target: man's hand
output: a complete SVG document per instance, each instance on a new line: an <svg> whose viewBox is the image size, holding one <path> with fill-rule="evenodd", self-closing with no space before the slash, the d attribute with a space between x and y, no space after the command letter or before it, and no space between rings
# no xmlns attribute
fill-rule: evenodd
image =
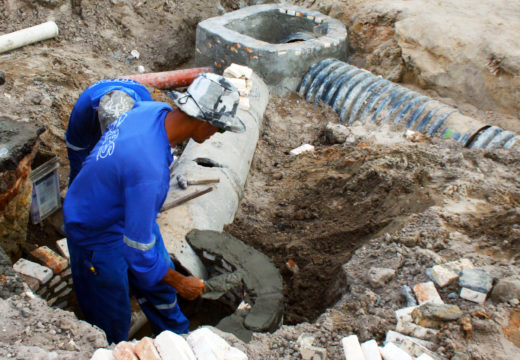
<svg viewBox="0 0 520 360"><path fill-rule="evenodd" d="M165 283L171 286L176 289L180 296L188 300L193 300L200 296L204 292L205 286L202 280L192 276L185 277L173 269L169 268L168 271L162 280Z"/></svg>

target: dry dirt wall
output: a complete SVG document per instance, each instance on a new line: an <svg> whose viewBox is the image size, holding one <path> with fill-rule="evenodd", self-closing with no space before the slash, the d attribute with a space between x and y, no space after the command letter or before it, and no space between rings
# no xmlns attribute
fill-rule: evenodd
<svg viewBox="0 0 520 360"><path fill-rule="evenodd" d="M403 81L434 90L442 97L450 97L462 102L468 102L482 109L500 111L516 116L520 113L520 37L520 3L512 1L481 0L476 2L468 0L444 0L433 2L425 0L400 2L375 0L364 1L356 0L339 1L321 0L314 1L304 0L295 3L317 9L344 22L348 26L352 62L394 81Z"/></svg>

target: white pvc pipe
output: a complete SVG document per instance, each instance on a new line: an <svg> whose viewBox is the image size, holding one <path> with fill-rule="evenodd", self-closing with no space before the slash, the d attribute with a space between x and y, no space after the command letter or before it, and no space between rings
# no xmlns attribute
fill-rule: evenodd
<svg viewBox="0 0 520 360"><path fill-rule="evenodd" d="M48 22L28 28L7 34L0 36L0 54L26 45L45 40L52 38L58 35L59 29L54 21L48 21Z"/></svg>

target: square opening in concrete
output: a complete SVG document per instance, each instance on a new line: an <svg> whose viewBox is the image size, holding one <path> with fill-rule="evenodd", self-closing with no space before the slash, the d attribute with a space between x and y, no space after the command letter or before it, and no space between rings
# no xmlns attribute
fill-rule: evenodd
<svg viewBox="0 0 520 360"><path fill-rule="evenodd" d="M217 17L202 21L197 28L197 39L195 59L198 66L213 66L218 73L233 63L248 66L263 78L272 93L283 95L296 89L302 78L312 64L327 58L345 59L347 55L347 32L345 26L339 21L312 10L301 7L277 4L269 4L248 7Z"/></svg>

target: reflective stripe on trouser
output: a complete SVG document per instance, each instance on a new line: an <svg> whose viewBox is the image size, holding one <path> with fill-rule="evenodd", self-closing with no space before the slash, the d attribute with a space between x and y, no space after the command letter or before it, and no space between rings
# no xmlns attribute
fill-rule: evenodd
<svg viewBox="0 0 520 360"><path fill-rule="evenodd" d="M96 325L105 331L109 343L117 343L127 339L131 316L129 293L130 286L138 299L142 301L141 307L148 318L155 332L169 330L179 333L186 333L190 323L178 307L175 289L161 282L151 287L142 287L135 278L128 273L128 267L122 251L122 246L114 249L90 250L72 245L74 241L68 240L74 287L80 307L89 323ZM172 269L173 264L165 248L157 225L155 225L156 247L165 259L170 262Z"/></svg>
<svg viewBox="0 0 520 360"><path fill-rule="evenodd" d="M166 284L161 282L151 287L145 287L139 284L131 274L129 275L132 291L135 295L141 307L151 324L152 330L157 334L165 330L169 330L179 334L188 333L189 321L181 311L177 302L177 295L175 289ZM174 265L165 247L157 224L155 224L154 229L156 240L155 246L159 252L174 270Z"/></svg>

